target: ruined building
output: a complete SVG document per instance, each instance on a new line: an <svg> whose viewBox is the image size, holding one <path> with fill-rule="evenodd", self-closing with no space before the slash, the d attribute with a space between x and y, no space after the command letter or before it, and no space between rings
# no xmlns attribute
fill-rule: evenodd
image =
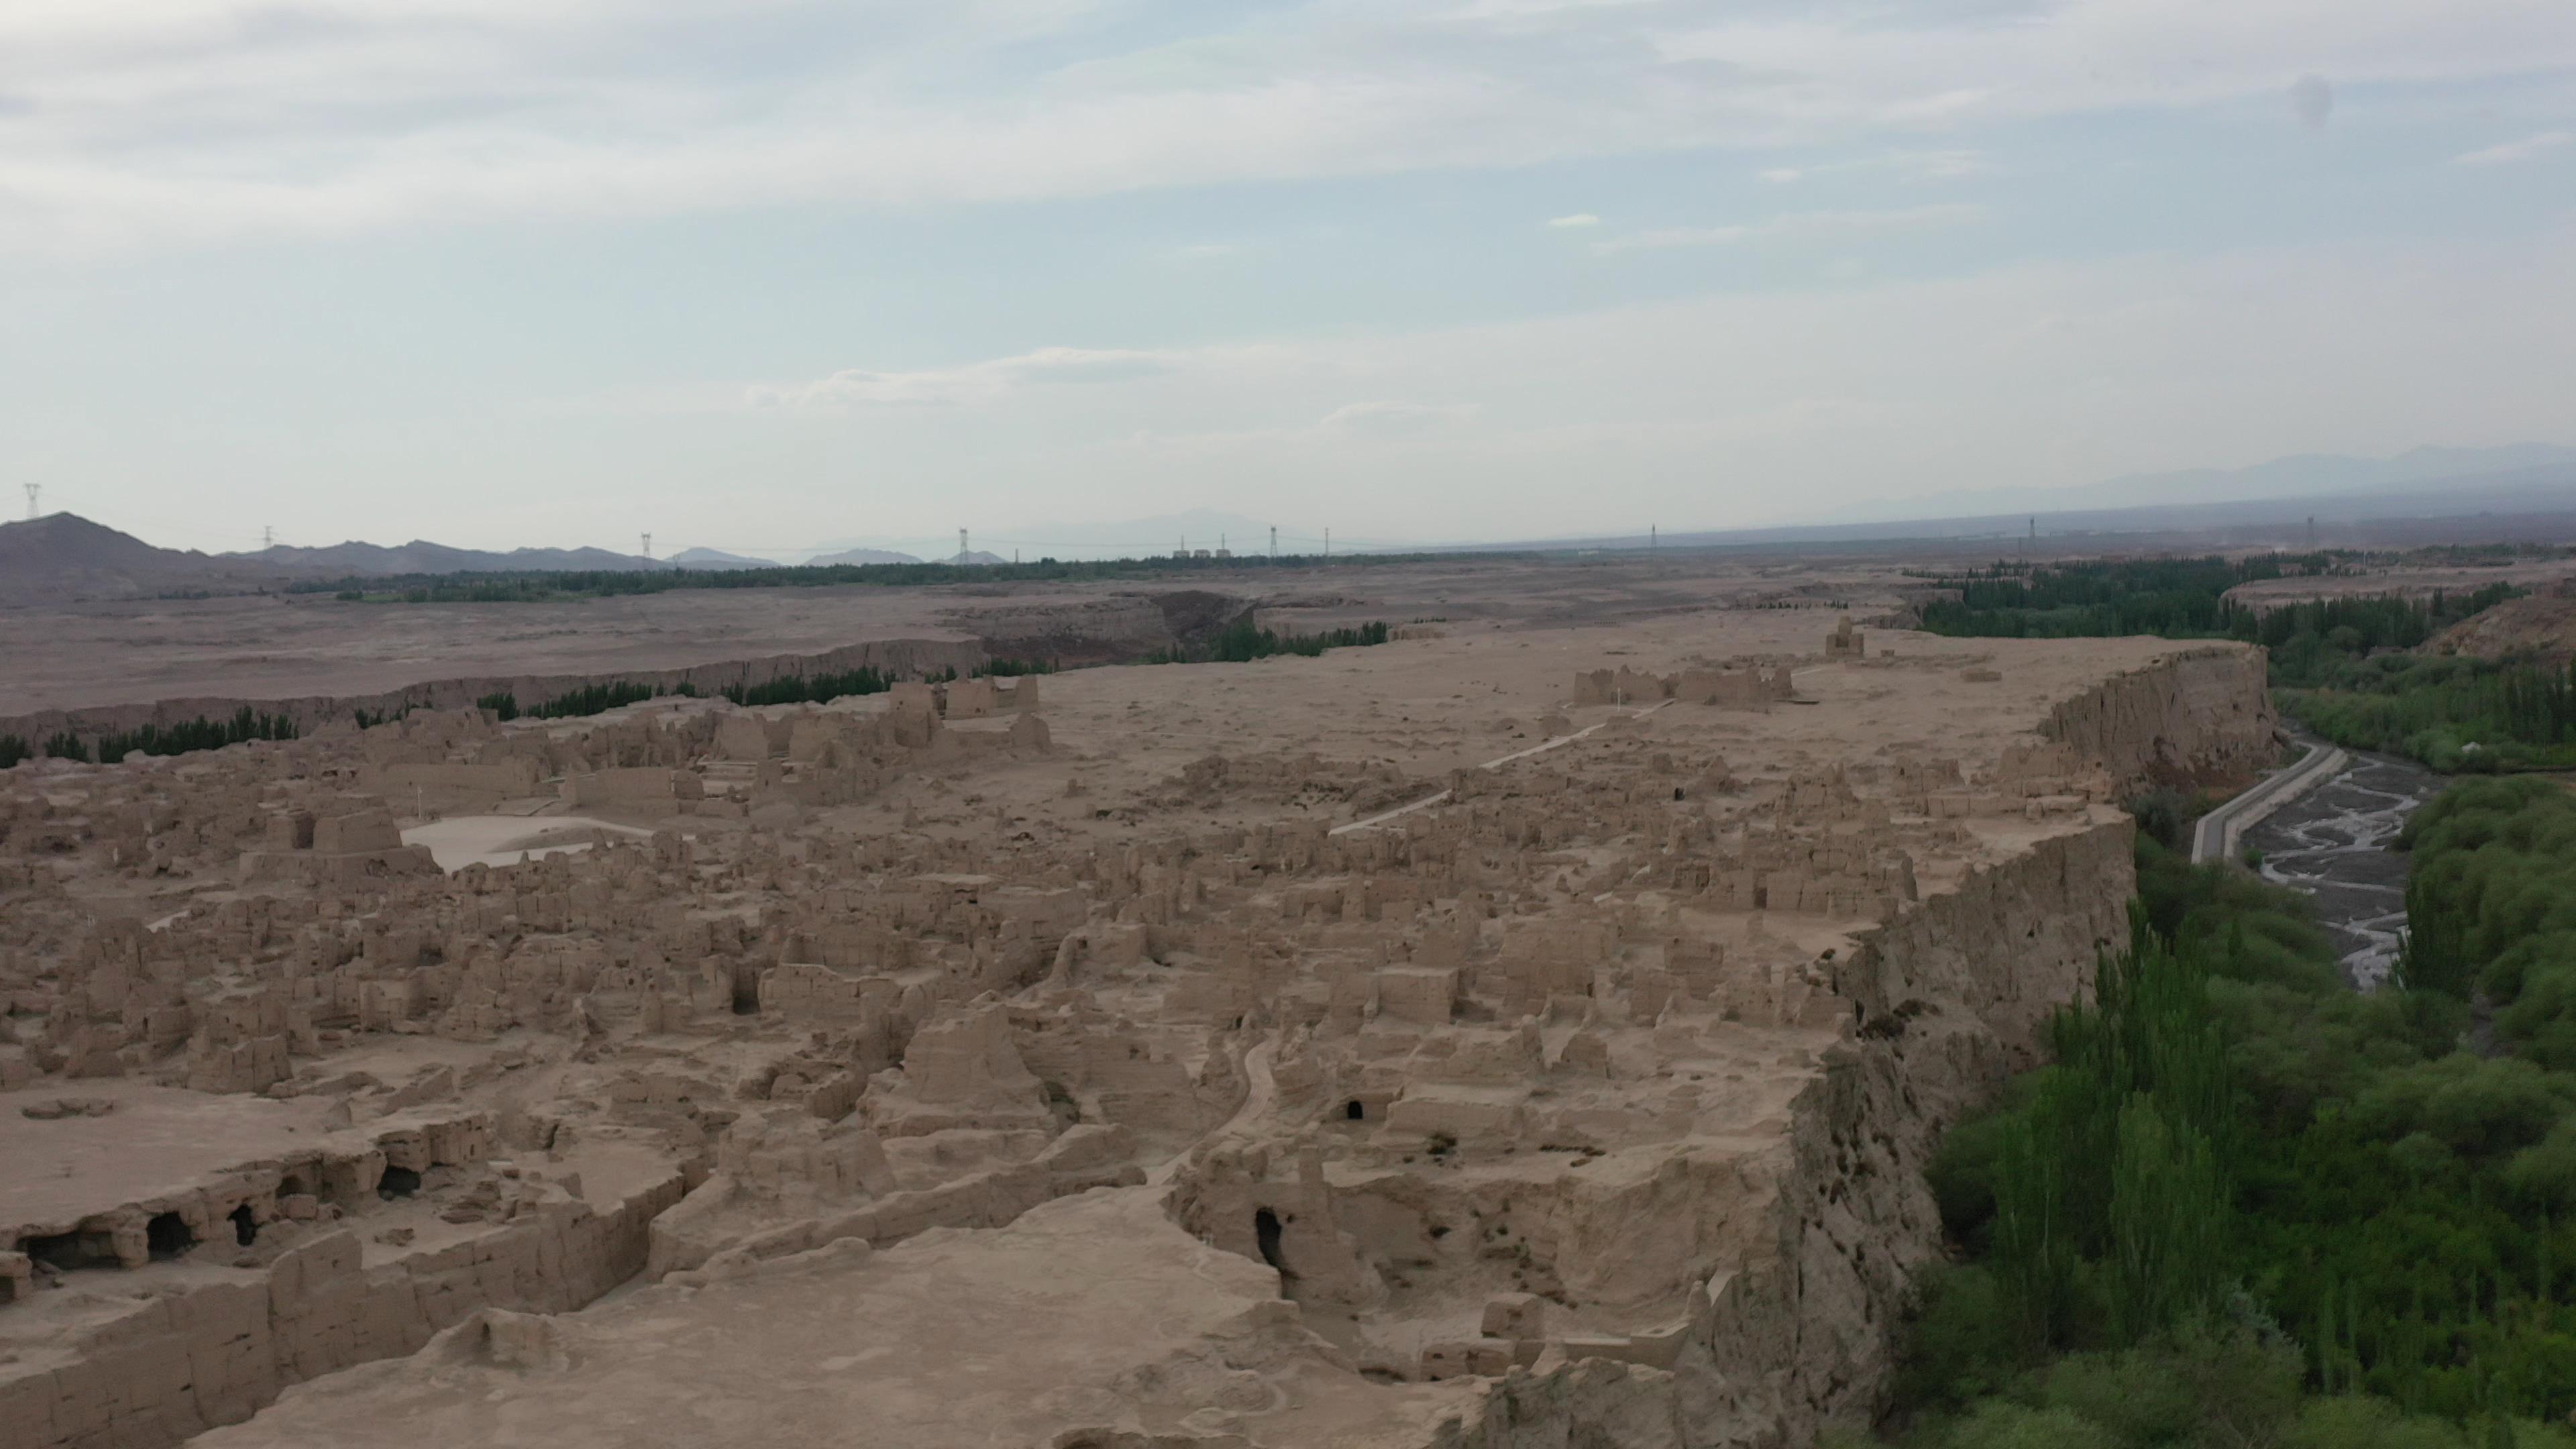
<svg viewBox="0 0 2576 1449"><path fill-rule="evenodd" d="M0 1449L536 1442L572 1445L813 1442L1091 1446L1770 1445L1866 1412L1887 1370L1907 1274L1938 1242L1920 1170L1937 1132L2019 1066L2121 924L2131 886L2125 797L2148 778L2243 776L2267 759L2275 733L2257 652L2134 641L1992 641L2009 687L1973 681L1929 639L1866 667L1848 622L1803 655L1716 611L1620 631L1624 661L1601 665L1602 631L1463 633L1259 664L1087 670L1008 687L968 678L814 708L668 697L583 720L501 722L470 708L106 768L40 760L0 779Z"/></svg>

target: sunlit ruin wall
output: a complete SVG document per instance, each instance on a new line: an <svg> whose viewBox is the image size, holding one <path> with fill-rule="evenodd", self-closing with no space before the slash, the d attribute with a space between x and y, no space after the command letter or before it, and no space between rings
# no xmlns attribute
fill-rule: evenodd
<svg viewBox="0 0 2576 1449"><path fill-rule="evenodd" d="M563 738L474 716L420 717L352 741L302 740L311 776L210 786L246 870L329 883L345 868L367 896L224 901L187 925L66 928L18 1028L1 1012L0 1090L43 1084L48 1112L110 1111L82 1096L129 1072L228 1100L272 1135L152 1196L74 1183L1 1222L0 1331L44 1308L49 1337L0 1343L0 1449L155 1449L251 1416L296 1383L420 1349L483 1313L566 1313L639 1276L682 1290L854 1242L887 1249L934 1228L998 1229L1107 1188L1173 1240L1278 1269L1285 1294L1313 1311L1367 1311L1409 1291L1388 1272L1425 1237L1458 1256L1414 1303L1478 1295L1482 1333L1429 1339L1411 1362L1332 1362L1354 1393L1445 1394L1466 1408L1417 1440L1436 1449L1783 1445L1865 1415L1886 1385L1910 1272L1939 1249L1938 1215L1921 1174L1940 1132L2036 1059L2043 1025L2126 935L2131 833L2105 803L2170 783L2224 786L2271 762L2279 742L2258 650L2182 648L2062 698L2032 690L1990 768L1878 760L1866 783L1806 756L1767 795L1734 792L1711 722L1813 724L1796 682L1974 714L2013 660L1874 658L1847 627L1813 658L1577 676L1603 731L1590 765L1553 709L1533 730L1569 747L1521 773L1449 771L1446 803L1384 833L1314 818L1069 848L1010 875L1000 832L933 840L875 828L833 840L663 830L591 853L440 876L370 800L433 787L497 801L559 773L569 794L730 821L872 799L890 780L1048 761L1037 686L909 687L867 713L739 711L708 702ZM1189 765L1158 789L1175 798L1315 790L1345 769L1304 758ZM130 827L133 862L170 829L137 810L78 827L47 798L15 807L13 849ZM291 1058L437 1042L491 1049L474 1067L330 1068L298 1083ZM1726 1032L1760 1040L1740 1092L1671 1066ZM1889 845L1888 801L1902 795L1904 829L1953 851L1918 900L1912 859ZM1432 784L1357 773L1338 785L1352 814ZM1483 1176L1415 1164L1399 1137L1513 1164ZM1562 1100L1578 1080L1598 1097L1613 1173ZM164 1147L191 1130L162 1124L138 1086L117 1118ZM692 913L688 889L767 900L762 909ZM772 674L897 660L836 655L765 663ZM1615 1031L1597 988L1627 942ZM1676 901L1741 933L1693 937ZM1651 877L1665 904L1601 903ZM1624 847L1577 860L1595 822ZM1613 1082L1613 1050L1660 1060ZM83 1293L122 1272L150 1293ZM576 1171L561 1151L578 1136L601 1154ZM1550 1293L1602 1313L1551 1320ZM1692 812L1726 797L1731 834Z"/></svg>
<svg viewBox="0 0 2576 1449"><path fill-rule="evenodd" d="M2126 943L2126 905L2136 886L2128 825L2112 824L2046 840L2011 862L1975 873L1955 891L1933 896L1878 930L1834 973L1833 992L1851 1003L1861 1028L1827 1055L1823 1073L1798 1100L1765 1214L1764 1251L1705 1283L1691 1320L1643 1364L1587 1357L1550 1373L1506 1376L1471 1416L1444 1427L1433 1449L1560 1449L1570 1443L1649 1449L1808 1443L1826 1422L1864 1420L1892 1370L1910 1272L1939 1251L1940 1219L1923 1174L1942 1130L1990 1098L2009 1074L2037 1065L2045 1020L2088 987L2098 952ZM2274 756L2276 727L2260 651L2229 647L2192 652L2109 680L2053 710L2046 733L2075 747L2133 789L2179 776L2214 781L2241 776ZM1638 1212L1621 1228L1641 1229L1648 1213Z"/></svg>
<svg viewBox="0 0 2576 1449"><path fill-rule="evenodd" d="M845 673L867 667L892 677L912 677L954 669L962 676L993 657L974 640L896 639L867 642L812 654L783 654L670 668L581 673L487 675L425 681L382 693L264 698L201 696L67 710L47 710L0 719L0 734L37 742L61 730L83 735L229 718L244 707L291 720L300 731L351 719L359 710L382 719L406 710L463 709L490 695L510 693L523 709L593 686L634 683L669 693L687 687L710 697L737 685L756 685L786 677Z"/></svg>

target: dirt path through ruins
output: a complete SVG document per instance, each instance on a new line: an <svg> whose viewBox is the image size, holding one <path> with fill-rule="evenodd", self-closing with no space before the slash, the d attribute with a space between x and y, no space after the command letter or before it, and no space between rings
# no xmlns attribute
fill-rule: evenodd
<svg viewBox="0 0 2576 1449"><path fill-rule="evenodd" d="M1490 771L1507 764L1553 750L1588 737L1613 721L1604 720L1566 735L1552 738L1539 744L1480 764L1477 768ZM1440 803L1450 798L1452 792L1445 789L1413 802L1333 829L1330 834L1339 836L1370 828ZM1618 719L1638 720L1654 714L1673 701L1666 700L1636 713L1612 717Z"/></svg>

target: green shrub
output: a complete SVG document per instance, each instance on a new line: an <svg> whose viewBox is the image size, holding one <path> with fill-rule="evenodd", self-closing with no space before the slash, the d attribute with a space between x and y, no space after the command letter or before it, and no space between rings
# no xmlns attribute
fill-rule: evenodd
<svg viewBox="0 0 2576 1449"><path fill-rule="evenodd" d="M1964 1261L1923 1276L1890 1419L1922 1447L2032 1431L2108 1443L2433 1446L2575 1444L2563 1427L2576 1401L2576 1096L2576 880L2576 800L2548 782L2525 778L2465 780L2415 816L2410 907L2419 920L2403 980L2365 995L2346 988L2304 905L2237 872L2192 868L2141 830L2138 919L2130 951L2103 964L2096 999L2056 1023L2057 1063L2018 1081L1999 1107L1956 1126L1928 1168L1929 1187ZM2476 994L2494 998L2493 1045L2480 1047Z"/></svg>
<svg viewBox="0 0 2576 1449"><path fill-rule="evenodd" d="M2120 1439L2065 1407L2033 1408L2006 1400L1990 1399L1979 1402L1970 1414L1950 1428L1940 1441L1946 1449L2121 1449Z"/></svg>
<svg viewBox="0 0 2576 1449"><path fill-rule="evenodd" d="M872 666L861 666L855 670L811 676L786 674L757 685L734 684L723 687L722 696L738 705L755 706L795 703L822 703L845 696L874 694L891 690L893 680Z"/></svg>
<svg viewBox="0 0 2576 1449"><path fill-rule="evenodd" d="M653 686L631 681L614 681L584 686L547 700L526 711L529 716L542 719L582 717L650 699L660 692Z"/></svg>

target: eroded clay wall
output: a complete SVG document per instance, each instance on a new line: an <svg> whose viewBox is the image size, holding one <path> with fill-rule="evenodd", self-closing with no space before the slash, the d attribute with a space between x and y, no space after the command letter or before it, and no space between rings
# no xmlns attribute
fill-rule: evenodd
<svg viewBox="0 0 2576 1449"><path fill-rule="evenodd" d="M651 1220L680 1200L683 1182L676 1174L601 1212L579 1202L551 1203L499 1231L372 1269L361 1267L361 1242L354 1231L333 1232L281 1256L263 1279L213 1284L155 1299L65 1345L69 1362L49 1370L0 1369L0 1449L162 1449L216 1425L243 1422L289 1386L359 1363L417 1352L435 1334L487 1306L550 1314L584 1306L644 1267Z"/></svg>
<svg viewBox="0 0 2576 1449"><path fill-rule="evenodd" d="M2276 763L2280 723L2269 696L2266 652L2252 645L2218 644L2183 650L2154 665L2117 675L2057 706L2039 728L2046 737L2069 745L2088 763L2101 765L2128 788L2211 781L2242 781Z"/></svg>
<svg viewBox="0 0 2576 1449"><path fill-rule="evenodd" d="M638 683L669 691L685 685L711 697L729 686L762 684L782 677L846 673L866 666L896 677L955 669L962 675L988 662L983 644L964 639L892 639L865 642L814 654L795 654L708 663L679 668L624 670L606 673L469 677L424 681L382 694L258 699L234 697L194 697L40 712L0 719L0 733L37 741L62 730L88 736L150 724L168 726L200 718L227 719L243 707L292 719L303 732L350 716L357 709L388 717L404 709L462 709L491 694L510 693L523 709L595 684Z"/></svg>
<svg viewBox="0 0 2576 1449"><path fill-rule="evenodd" d="M1706 1284L1690 1323L1664 1345L1630 1344L1627 1363L1600 1357L1502 1381L1472 1416L1442 1426L1434 1449L1561 1449L1567 1442L1615 1444L1625 1449L1806 1444L1830 1421L1866 1421L1893 1366L1910 1273L1940 1247L1938 1213L1922 1174L1941 1132L2038 1058L2043 1023L2087 985L2099 951L2126 943L2126 906L2135 889L2130 823L2119 819L2049 839L1926 900L1868 935L1834 970L1835 993L1856 1007L1854 1029L1794 1105L1790 1164L1772 1207L1775 1246ZM2052 713L2048 729L2124 782L2143 782L2170 768L2199 779L2249 772L2270 760L2275 728L2260 651L2230 646L2184 653L2091 690Z"/></svg>

